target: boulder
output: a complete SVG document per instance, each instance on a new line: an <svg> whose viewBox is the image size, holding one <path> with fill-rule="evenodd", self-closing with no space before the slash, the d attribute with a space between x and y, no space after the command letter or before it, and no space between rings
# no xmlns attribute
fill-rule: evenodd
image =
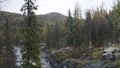
<svg viewBox="0 0 120 68"><path fill-rule="evenodd" d="M64 66L66 68L77 68L77 63L76 63L72 61L64 61L62 62L62 66Z"/></svg>
<svg viewBox="0 0 120 68"><path fill-rule="evenodd" d="M114 54L114 60L120 60L120 54Z"/></svg>
<svg viewBox="0 0 120 68"><path fill-rule="evenodd" d="M82 67L80 68L101 68L102 65L100 64L102 64L101 61L97 60L99 61L95 60L97 61L94 61L88 64L86 64Z"/></svg>
<svg viewBox="0 0 120 68"><path fill-rule="evenodd" d="M109 60L113 59L113 54L110 52L106 53L105 52L102 56L102 59L105 60Z"/></svg>
<svg viewBox="0 0 120 68"><path fill-rule="evenodd" d="M104 50L105 53L110 52L111 52L111 53L115 51L116 48L114 47L106 47Z"/></svg>
<svg viewBox="0 0 120 68"><path fill-rule="evenodd" d="M92 61L91 63L83 65L83 66L80 67L82 68L115 68L115 64L114 66L113 62L106 61L94 60L96 61Z"/></svg>
<svg viewBox="0 0 120 68"><path fill-rule="evenodd" d="M88 60L92 60L91 61L95 59L95 58L91 56L83 55L81 58L81 60L86 60L84 61Z"/></svg>
<svg viewBox="0 0 120 68"><path fill-rule="evenodd" d="M114 43L108 42L106 45L106 47L111 47L113 44Z"/></svg>

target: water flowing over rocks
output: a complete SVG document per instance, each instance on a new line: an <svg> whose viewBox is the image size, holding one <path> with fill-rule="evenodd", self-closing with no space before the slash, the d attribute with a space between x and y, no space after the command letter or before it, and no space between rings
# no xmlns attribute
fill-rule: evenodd
<svg viewBox="0 0 120 68"><path fill-rule="evenodd" d="M118 45L113 44L109 42L108 43L106 47L105 46L104 52L102 56L102 59L105 60L120 60L120 46Z"/></svg>
<svg viewBox="0 0 120 68"><path fill-rule="evenodd" d="M69 58L65 60L61 61L57 59L59 58L53 55L55 53L50 53L50 51L45 47L40 47L41 51L40 55L42 67L45 68L119 68L120 66L120 47L116 46L111 46L114 44L110 45L112 44L110 42L109 45L106 46L103 51L104 51L101 57L103 59L96 59L92 56L87 55L85 54L81 56L83 57L80 57L80 59ZM22 59L21 48L19 47L14 47L15 53L17 58L16 61L17 61L16 64L19 68L20 67ZM65 47L67 48L63 48L59 50L56 51L61 51L66 50L71 51L72 49L73 48Z"/></svg>

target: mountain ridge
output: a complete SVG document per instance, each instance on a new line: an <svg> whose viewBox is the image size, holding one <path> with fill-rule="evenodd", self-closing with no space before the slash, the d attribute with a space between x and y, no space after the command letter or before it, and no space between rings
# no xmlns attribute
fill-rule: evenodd
<svg viewBox="0 0 120 68"><path fill-rule="evenodd" d="M40 16L47 15L54 15L55 14L67 17L67 16L61 13L57 12L49 12L51 13L41 14L36 14L36 16L42 15ZM1 14L1 12L13 14L24 15L22 14L13 12L5 11L0 11Z"/></svg>
<svg viewBox="0 0 120 68"><path fill-rule="evenodd" d="M49 12L51 13L43 14L35 15L38 17L38 21L46 23L58 23L56 22L64 23L67 17L67 16L64 15L60 13L56 12ZM1 11L0 13L4 13L7 17L9 15L16 18L17 18L21 17L21 19L23 15L21 14L16 13L12 12L5 11ZM14 19L15 18L13 18L13 19Z"/></svg>

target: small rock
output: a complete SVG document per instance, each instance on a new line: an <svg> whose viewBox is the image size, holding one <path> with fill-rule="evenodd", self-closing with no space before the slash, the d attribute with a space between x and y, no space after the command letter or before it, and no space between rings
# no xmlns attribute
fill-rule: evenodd
<svg viewBox="0 0 120 68"><path fill-rule="evenodd" d="M102 55L102 59L105 60L109 60L113 59L113 56L111 52L107 52L109 53L105 53Z"/></svg>

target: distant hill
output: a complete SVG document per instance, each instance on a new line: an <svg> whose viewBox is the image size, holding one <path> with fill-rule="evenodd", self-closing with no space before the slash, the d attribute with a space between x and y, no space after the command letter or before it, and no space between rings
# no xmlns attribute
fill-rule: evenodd
<svg viewBox="0 0 120 68"><path fill-rule="evenodd" d="M23 15L15 13L8 12L4 11L1 11L0 14L0 21L4 21L6 19L3 17L6 17L13 20L13 21L17 20L21 20L19 19L23 18Z"/></svg>
<svg viewBox="0 0 120 68"><path fill-rule="evenodd" d="M53 12L51 13L50 13L43 15L38 15L38 19L41 21L45 22L46 23L64 23L67 17L66 16L59 13Z"/></svg>
<svg viewBox="0 0 120 68"><path fill-rule="evenodd" d="M53 23L51 24L58 23L64 23L67 17L66 16L56 12L51 12L53 13L49 13L44 15L37 15L38 19L38 21L45 23L51 23L49 24ZM12 17L13 21L14 19L17 20L18 19L19 21L22 17L23 19L23 15L15 13L8 12L4 11L3 11L1 12L0 13L0 14L3 13L4 13L4 15L8 17ZM4 18L2 16L2 15L0 15L0 19Z"/></svg>

